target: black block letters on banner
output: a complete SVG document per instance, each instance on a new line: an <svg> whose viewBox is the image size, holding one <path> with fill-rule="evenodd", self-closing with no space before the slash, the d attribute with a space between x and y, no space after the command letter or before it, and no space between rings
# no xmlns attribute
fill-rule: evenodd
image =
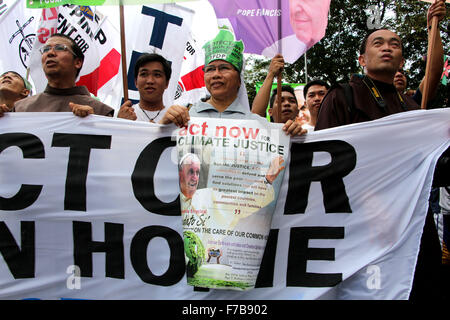
<svg viewBox="0 0 450 320"><path fill-rule="evenodd" d="M154 174L161 155L166 148L173 147L175 146L175 142L169 137L164 137L153 141L142 151L137 160L132 176L132 183L134 195L144 208L150 212L157 214L169 216L177 216L181 215L179 196L172 202L168 203L164 203L157 198L155 194Z"/></svg>
<svg viewBox="0 0 450 320"><path fill-rule="evenodd" d="M311 273L307 271L307 260L326 260L331 261L335 259L334 252L334 248L308 248L309 239L344 239L344 227L297 227L291 229L291 234L289 246L288 261L286 281L288 286L311 287L331 287L336 285L342 281L342 273L327 274Z"/></svg>
<svg viewBox="0 0 450 320"><path fill-rule="evenodd" d="M135 271L144 282L150 284L164 286L170 286L175 284L183 278L185 271L184 245L181 236L174 230L164 226L148 226L138 231L132 240L130 252L131 262ZM150 241L156 237L163 237L167 242L170 249L170 255L169 266L167 270L164 274L157 276L149 269L147 258L147 248Z"/></svg>
<svg viewBox="0 0 450 320"><path fill-rule="evenodd" d="M323 141L303 144L299 143L293 144L291 148L291 154L289 182L284 214L292 214L305 213L308 200L309 189L312 181L318 181L321 183L324 205L326 213L352 213L346 192L343 178L351 172L356 166L356 151L351 145L343 141L333 140L335 141ZM313 167L312 165L314 152L328 152L331 156L331 162L324 166Z"/></svg>
<svg viewBox="0 0 450 320"><path fill-rule="evenodd" d="M33 278L35 275L35 223L32 221L21 221L21 250L19 247L13 236L7 226L5 222L0 222L0 252L15 279L28 278Z"/></svg>
<svg viewBox="0 0 450 320"><path fill-rule="evenodd" d="M141 13L145 15L154 17L154 24L150 40L149 45L162 49L167 28L169 23L174 25L181 26L183 21L183 18L169 14L163 11L160 11L150 7L144 6L143 5Z"/></svg>
<svg viewBox="0 0 450 320"><path fill-rule="evenodd" d="M91 149L110 149L111 143L111 136L93 135L55 133L53 137L52 147L70 147L65 193L64 210L86 211L86 182L88 171L89 160Z"/></svg>
<svg viewBox="0 0 450 320"><path fill-rule="evenodd" d="M273 285L273 281L275 266L276 250L278 241L278 237L279 229L271 229L269 235L266 245L261 264L257 279L256 281L255 288L272 287Z"/></svg>
<svg viewBox="0 0 450 320"><path fill-rule="evenodd" d="M82 277L92 277L92 268L93 270L92 255L95 252L105 252L106 257L105 258L105 276L113 278L124 279L125 268L124 265L124 247L123 240L124 228L123 224L105 223L105 240L104 242L92 240L92 224L89 222L85 222L73 221L73 228L74 250L74 264L80 267Z"/></svg>
<svg viewBox="0 0 450 320"><path fill-rule="evenodd" d="M342 141L322 141L316 143L292 144L289 182L285 208L285 214L305 213L310 185L312 181L319 181L322 185L325 213L352 213L343 180L356 166L356 152L352 146ZM149 284L163 286L170 286L180 282L185 273L185 265L182 236L176 231L165 226L156 225L143 227L133 237L129 248L130 260L134 270L142 281ZM344 239L344 227L307 226L309 227L291 227L290 233L286 275L286 286L315 287L330 287L342 282L342 273L319 274L307 271L307 260L318 260L331 261L335 259L334 248L308 248L309 239ZM93 253L101 253L105 254L105 277L125 279L124 224L108 222L104 222L104 240L96 241L92 240L92 222L73 221L74 264L80 267L82 277L93 277ZM111 149L111 136L55 133L52 142L52 147L70 147L69 153L65 191L64 210L86 211L86 185L91 149ZM146 146L137 159L131 178L134 196L148 212L166 216L180 216L179 198L169 203L163 202L155 196L155 187L164 187L154 185L154 175L163 151L176 145L169 136L154 140ZM0 252L15 279L35 277L35 235L34 222L22 221L20 246L4 222L0 222ZM37 159L45 159L44 146L39 138L31 134L23 133L6 133L0 135L0 153L7 148L15 146L22 150L24 158ZM281 230L271 229L255 287L272 287L277 256L278 237ZM169 267L163 275L155 275L149 267L147 259L151 259L151 253L147 254L148 245L154 237L160 237L166 240L170 249ZM34 203L42 190L43 185L22 185L18 193L11 198L0 197L0 210L9 211L19 211ZM314 152L329 152L332 162L323 166L312 167Z"/></svg>

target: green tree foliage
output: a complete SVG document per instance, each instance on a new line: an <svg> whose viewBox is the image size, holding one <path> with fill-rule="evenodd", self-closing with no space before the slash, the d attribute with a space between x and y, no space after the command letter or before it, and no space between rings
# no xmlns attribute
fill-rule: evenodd
<svg viewBox="0 0 450 320"><path fill-rule="evenodd" d="M406 69L408 76L408 87L416 90L425 73L425 63L424 58L427 52L427 39L426 18L427 10L430 4L416 0L381 0L377 1L361 0L331 0L329 19L325 37L307 52L307 72L308 80L317 79L322 79L327 81L331 84L348 81L353 73L363 73L358 61L360 43L371 27L379 21L381 26L394 31L402 38L404 50L403 54L406 60ZM256 93L254 84L265 79L270 60L261 56L247 55L247 67L245 71L246 86L251 104ZM287 64L283 73L283 81L293 83L305 83L305 60L303 55L294 64ZM449 28L448 19L444 19L440 25L441 34L444 44L444 52L449 53L450 44L447 40L449 36ZM449 87L440 85L435 104L441 107L444 103L445 98L449 96ZM450 11L448 4L446 12ZM378 10L369 10L374 7Z"/></svg>
<svg viewBox="0 0 450 320"><path fill-rule="evenodd" d="M427 39L428 35L426 27L426 12L430 4L413 0L405 1L395 0L393 9L396 13L393 30L395 30L403 40L403 55L407 61L405 69L408 76L408 87L414 89L418 87L425 74L427 49ZM444 106L449 107L448 98L450 95L450 86L446 86L440 85L433 104L438 107ZM450 54L450 44L448 41L450 33L448 18L445 18L440 24L440 32L444 47L444 54ZM450 7L447 5L447 17Z"/></svg>

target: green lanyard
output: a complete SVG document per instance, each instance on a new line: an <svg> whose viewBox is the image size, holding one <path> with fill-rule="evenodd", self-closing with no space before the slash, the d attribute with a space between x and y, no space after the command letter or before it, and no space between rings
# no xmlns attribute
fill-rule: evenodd
<svg viewBox="0 0 450 320"><path fill-rule="evenodd" d="M386 103L380 93L376 86L370 78L364 75L363 82L367 87L374 98L378 106L385 111L386 111ZM399 98L402 109L405 111L407 110L404 100L398 91L396 89L396 92ZM370 83L367 82L370 81Z"/></svg>

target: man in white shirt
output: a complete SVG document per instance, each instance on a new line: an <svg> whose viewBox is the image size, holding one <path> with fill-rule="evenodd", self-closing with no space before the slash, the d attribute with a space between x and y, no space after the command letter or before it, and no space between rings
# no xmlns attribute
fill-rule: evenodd
<svg viewBox="0 0 450 320"><path fill-rule="evenodd" d="M118 117L133 120L157 123L164 116L166 109L163 103L163 95L169 84L171 73L171 67L167 60L159 54L153 53L143 53L137 60L134 69L135 85L139 92L140 98L139 103L134 105L129 100L124 103L119 110Z"/></svg>

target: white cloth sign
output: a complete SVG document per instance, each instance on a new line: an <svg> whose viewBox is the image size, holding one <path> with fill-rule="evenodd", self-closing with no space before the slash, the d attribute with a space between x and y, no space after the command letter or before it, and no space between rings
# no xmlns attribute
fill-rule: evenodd
<svg viewBox="0 0 450 320"><path fill-rule="evenodd" d="M33 44L36 36L36 31L37 19L35 14L38 12L25 8L25 2L18 0L14 1L8 0L0 2L0 41L1 45L0 56L0 69L2 73L9 70L16 71L24 77L26 76L26 70L29 65L30 61Z"/></svg>
<svg viewBox="0 0 450 320"><path fill-rule="evenodd" d="M171 136L175 127L92 115L86 118L78 118L69 113L6 113L0 122L0 299L38 298L43 299L79 298L84 299L172 299L179 300L202 299L236 300L245 299L407 299L410 291L435 163L440 154L449 146L449 109L404 112L374 121L315 132L293 139L266 249L256 288L246 292L222 290L196 291L186 283L181 220L180 214L177 160L174 141Z"/></svg>

